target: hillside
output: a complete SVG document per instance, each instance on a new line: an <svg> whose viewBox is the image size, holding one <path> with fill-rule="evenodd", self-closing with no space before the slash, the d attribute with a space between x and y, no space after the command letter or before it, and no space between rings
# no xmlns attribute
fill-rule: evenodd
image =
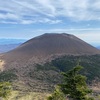
<svg viewBox="0 0 100 100"><path fill-rule="evenodd" d="M80 64L84 66L85 67L84 72L83 74L87 75L89 77L88 82L90 82L90 83L97 78L99 78L100 76L100 55L100 51L92 46L88 44L82 40L78 38L73 35L71 35L63 33L64 34L44 34L40 36L34 38L24 43L15 49L1 55L0 58L0 67L3 72L0 73L1 77L2 76L0 80L3 81L8 81L10 80L13 84L13 86L15 90L31 91L41 91L39 92L48 91L52 91L54 85L60 83L61 78L62 78L60 74L61 71L66 71L75 66L78 60L79 61L80 59ZM65 58L62 57L66 56L65 57Z"/></svg>

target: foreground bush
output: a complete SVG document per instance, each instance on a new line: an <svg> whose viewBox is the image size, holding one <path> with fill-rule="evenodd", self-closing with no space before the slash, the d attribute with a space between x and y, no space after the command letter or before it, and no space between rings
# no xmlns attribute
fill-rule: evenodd
<svg viewBox="0 0 100 100"><path fill-rule="evenodd" d="M58 86L60 87L58 88L56 88L53 94L49 97L48 96L48 100L66 100L65 98L65 94L68 98L72 98L74 100L94 100L93 98L88 96L88 94L92 92L87 86L86 81L86 77L80 74L79 72L83 67L78 65L78 66L75 67L71 70L65 73L64 71L62 74L64 78L64 82Z"/></svg>
<svg viewBox="0 0 100 100"><path fill-rule="evenodd" d="M65 94L61 91L60 86L56 86L55 91L54 89L54 93L51 93L53 94L46 99L48 100L66 100Z"/></svg>
<svg viewBox="0 0 100 100"><path fill-rule="evenodd" d="M11 84L8 82L0 82L0 97L3 98L7 99L11 92Z"/></svg>

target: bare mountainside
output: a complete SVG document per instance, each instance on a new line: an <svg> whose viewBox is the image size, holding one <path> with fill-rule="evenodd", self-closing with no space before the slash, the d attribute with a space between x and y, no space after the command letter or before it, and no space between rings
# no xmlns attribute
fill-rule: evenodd
<svg viewBox="0 0 100 100"><path fill-rule="evenodd" d="M39 65L36 64L42 64L49 60L56 58L60 56L69 55L77 56L82 55L91 55L100 54L100 50L99 50L88 44L82 40L78 38L73 35L63 33L61 34L44 34L40 36L34 38L24 43L15 49L9 52L5 53L0 56L0 69L4 71L3 76L3 78L5 74L7 74L6 77L9 81L9 79L13 79L15 84L14 84L17 89L20 87L20 89L26 89L27 88L35 91L38 90L48 90L48 88L53 89L49 87L51 87L58 82L61 78L59 74L59 68L55 68L48 65L45 65L50 67L42 67ZM23 87L24 85L24 88Z"/></svg>
<svg viewBox="0 0 100 100"><path fill-rule="evenodd" d="M95 54L99 54L100 52L100 51L78 38L73 35L71 35L63 33L64 34L44 34L40 36L34 38L26 42L17 48L16 49L4 54L4 59L9 58L6 60L10 59L9 60L15 59L14 60L18 59L22 59L26 57L26 59L31 59L29 58L35 57L39 58L44 57L44 58L52 55L57 55L61 54L60 55L64 54L71 55L77 55L90 54L91 55Z"/></svg>

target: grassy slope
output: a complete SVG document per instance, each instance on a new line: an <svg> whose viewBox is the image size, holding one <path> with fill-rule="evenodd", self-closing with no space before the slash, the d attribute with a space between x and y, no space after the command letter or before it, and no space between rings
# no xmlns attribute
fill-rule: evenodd
<svg viewBox="0 0 100 100"><path fill-rule="evenodd" d="M8 100L46 100L46 98L50 95L48 93L44 93L34 92L30 92L26 93L25 91L25 93L20 91L12 91L11 96L9 96Z"/></svg>

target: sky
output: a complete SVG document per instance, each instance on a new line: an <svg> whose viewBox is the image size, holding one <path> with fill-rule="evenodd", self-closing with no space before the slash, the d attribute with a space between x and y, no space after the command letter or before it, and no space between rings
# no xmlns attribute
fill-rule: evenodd
<svg viewBox="0 0 100 100"><path fill-rule="evenodd" d="M4 38L29 39L42 34L47 33L65 33L72 34L91 44L95 46L100 46L100 0L0 0L0 38Z"/></svg>

